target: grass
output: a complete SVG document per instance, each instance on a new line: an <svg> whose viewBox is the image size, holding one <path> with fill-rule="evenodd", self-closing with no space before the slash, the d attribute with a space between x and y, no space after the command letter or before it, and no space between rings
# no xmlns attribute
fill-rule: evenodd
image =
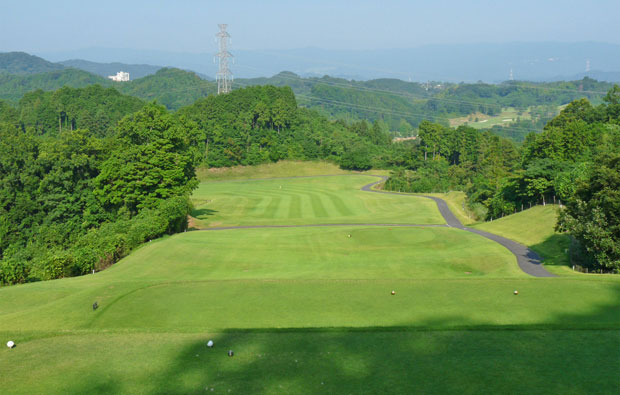
<svg viewBox="0 0 620 395"><path fill-rule="evenodd" d="M494 116L490 116L480 113L475 114L465 117L454 118L450 120L450 127L457 127L466 124L471 127L478 129L486 129L491 128L496 125L505 126L517 121L517 118L524 120L532 119L529 110L519 115L515 108L506 108L498 115ZM479 121L475 121L476 117Z"/></svg>
<svg viewBox="0 0 620 395"><path fill-rule="evenodd" d="M199 228L245 225L279 224L378 223L441 224L445 223L434 203L429 199L406 196L373 194L359 190L363 185L378 181L376 177L356 175L345 177L340 176L288 179L275 179L202 183L192 197L195 209L192 215L198 220L193 224Z"/></svg>
<svg viewBox="0 0 620 395"><path fill-rule="evenodd" d="M568 235L555 232L555 225L557 221L557 205L548 204L544 206L535 206L530 209L490 222L481 223L474 226L476 228L500 235L527 245L543 257L545 266L550 272L561 275L571 275L578 274L571 270L569 264L568 251L570 240Z"/></svg>
<svg viewBox="0 0 620 395"><path fill-rule="evenodd" d="M327 227L247 229L188 232L153 241L105 271L94 275L0 288L0 341L15 340L16 349L0 348L0 378L3 393L292 393L614 393L620 383L614 372L620 371L620 277L608 276L529 277L518 270L515 258L497 244L471 233L444 227L331 226ZM334 220L368 221L393 219L391 209L406 217L406 222L436 220L436 208L424 204L428 199L361 192L359 186L374 178L357 176L306 179L218 182L202 185L194 199L212 199L196 210L212 210L207 226L217 214L221 223L311 223ZM527 212L483 225L509 236L522 231L533 244L548 234L548 213ZM300 200L298 216L289 216L296 195ZM289 196L272 205L281 187ZM337 196L350 211L346 216L338 209ZM321 201L326 216L322 217L312 201ZM209 339L216 341L213 350L204 346ZM232 359L225 354L228 349L236 351ZM94 312L91 306L95 300L101 306Z"/></svg>
<svg viewBox="0 0 620 395"><path fill-rule="evenodd" d="M323 161L300 161L285 160L274 163L270 163L253 166L239 166L224 168L197 168L197 176L200 181L240 180L255 179L276 178L302 176L331 175L358 174L367 174L388 175L390 171L373 169L367 172L356 172L344 170L334 163Z"/></svg>
<svg viewBox="0 0 620 395"><path fill-rule="evenodd" d="M179 394L200 393L248 394L315 393L515 393L559 393L564 394L615 393L617 389L617 355L608 350L620 348L620 339L615 331L590 331L585 337L582 331L508 331L362 332L328 332L313 333L212 333L190 334L167 333L123 334L87 334L36 339L21 350L0 352L3 364L3 393L93 393ZM23 369L40 379L24 382ZM204 343L207 338L215 339L215 348L207 349ZM236 350L233 359L225 355L229 348Z"/></svg>

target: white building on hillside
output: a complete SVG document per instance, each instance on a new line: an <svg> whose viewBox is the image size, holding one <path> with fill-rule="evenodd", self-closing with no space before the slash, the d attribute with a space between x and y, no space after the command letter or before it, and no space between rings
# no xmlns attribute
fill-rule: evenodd
<svg viewBox="0 0 620 395"><path fill-rule="evenodd" d="M128 72L119 71L115 76L108 76L108 78L114 81L121 82L126 82L130 80L130 77Z"/></svg>

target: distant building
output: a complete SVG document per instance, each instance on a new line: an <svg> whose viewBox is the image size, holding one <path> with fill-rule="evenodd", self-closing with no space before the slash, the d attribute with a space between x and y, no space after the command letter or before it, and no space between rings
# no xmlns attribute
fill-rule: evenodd
<svg viewBox="0 0 620 395"><path fill-rule="evenodd" d="M119 82L126 82L130 80L130 77L128 72L119 71L115 76L108 76L108 78L114 81Z"/></svg>

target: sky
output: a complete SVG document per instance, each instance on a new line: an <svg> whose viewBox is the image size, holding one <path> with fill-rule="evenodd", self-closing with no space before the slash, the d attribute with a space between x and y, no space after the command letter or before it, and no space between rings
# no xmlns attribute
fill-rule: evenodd
<svg viewBox="0 0 620 395"><path fill-rule="evenodd" d="M267 0L242 1L152 0L99 1L77 0L0 0L0 51L48 52L98 47L111 48L152 49L194 53L213 52L216 46L214 39L218 23L228 23L233 47L238 50L288 49L314 47L326 49L348 49L411 48L431 44L452 44L494 42L522 42L553 41L571 42L596 41L620 44L620 0L574 0L470 0L466 1L444 0L407 1L403 0L328 0L285 1Z"/></svg>

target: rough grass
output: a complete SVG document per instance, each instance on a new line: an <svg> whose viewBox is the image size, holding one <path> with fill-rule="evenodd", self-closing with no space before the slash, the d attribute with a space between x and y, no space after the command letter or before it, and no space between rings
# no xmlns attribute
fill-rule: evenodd
<svg viewBox="0 0 620 395"><path fill-rule="evenodd" d="M375 169L365 172L356 172L344 170L334 163L323 161L298 161L284 160L274 163L270 163L253 166L239 166L224 168L206 168L202 167L197 169L197 176L200 181L234 180L239 179L254 179L275 178L299 176L333 175L354 174L367 174L388 175L388 171Z"/></svg>
<svg viewBox="0 0 620 395"><path fill-rule="evenodd" d="M200 227L217 227L237 225L253 225L351 223L445 224L444 220L431 200L419 197L375 194L359 190L362 186L377 181L376 177L355 175L346 177L342 176L217 182L202 182L192 197L195 209L191 215L197 219L193 226Z"/></svg>
<svg viewBox="0 0 620 395"><path fill-rule="evenodd" d="M616 372L620 370L620 278L612 276L582 276L538 279L516 271L516 260L504 249L477 235L449 228L355 227L330 227L229 230L188 232L148 243L114 266L102 272L89 276L0 288L0 341L15 340L16 349L0 348L0 379L3 393L253 393L612 393L619 385ZM316 184L301 186L294 180L279 180L284 190L292 188L301 199L306 195L320 196L327 216L317 217L312 197L307 199L305 220L327 220L339 211L327 194L336 195L352 206L350 218L389 217L384 206L410 217L431 218L435 209L421 203L429 200L411 197L344 191L369 177L319 178ZM212 183L229 189L205 192L203 196L231 196L243 205L243 194L270 195L238 182ZM533 218L511 219L519 226L504 226L505 237L519 231L546 235L529 221L546 217L531 211ZM244 214L229 214L229 222L243 220ZM213 350L205 346L208 339L216 340ZM501 230L502 220L489 224ZM236 353L232 359L225 354L230 348ZM101 306L94 312L91 306L95 300ZM287 219L273 214L269 221ZM529 243L539 240L529 233ZM222 206L234 213L234 205Z"/></svg>

